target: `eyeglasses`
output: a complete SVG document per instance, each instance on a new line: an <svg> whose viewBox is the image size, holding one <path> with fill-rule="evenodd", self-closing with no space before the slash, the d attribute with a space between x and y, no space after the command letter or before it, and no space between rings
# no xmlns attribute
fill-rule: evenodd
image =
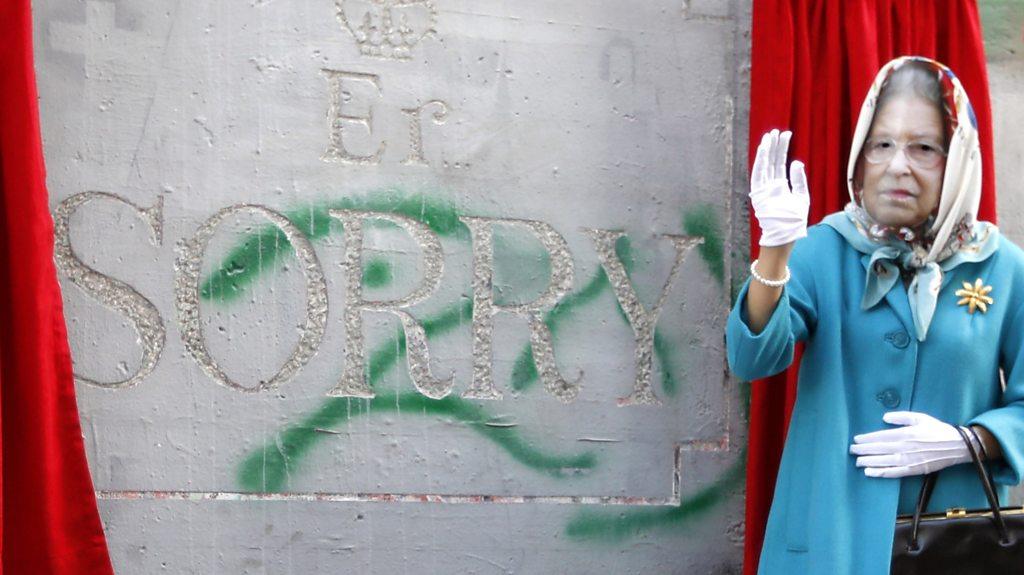
<svg viewBox="0 0 1024 575"><path fill-rule="evenodd" d="M865 144L864 156L867 161L873 164L887 163L893 159L897 151L901 149L905 152L908 162L916 167L924 169L934 168L940 164L948 153L941 146L929 141L913 141L905 143L897 142L891 138L869 139Z"/></svg>

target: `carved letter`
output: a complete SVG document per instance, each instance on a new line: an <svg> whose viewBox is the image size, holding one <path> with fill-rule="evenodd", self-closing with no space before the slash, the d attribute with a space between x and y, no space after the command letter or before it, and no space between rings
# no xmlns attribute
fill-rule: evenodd
<svg viewBox="0 0 1024 575"><path fill-rule="evenodd" d="M432 116L433 121L439 125L444 124L447 119L448 109L447 104L440 100L433 100L417 108L402 109L402 112L409 117L410 127L410 151L409 155L402 164L427 166L428 164L423 152L423 140L421 122L421 116L423 112L428 106L436 105L438 108Z"/></svg>
<svg viewBox="0 0 1024 575"><path fill-rule="evenodd" d="M330 123L330 144L321 157L323 161L337 161L350 164L371 165L378 164L387 142L382 141L376 152L370 155L361 156L350 153L346 148L343 142L343 137L345 122L350 122L365 127L368 135L372 135L373 109L370 105L366 116L355 116L344 113L342 109L345 102L344 82L348 80L369 82L373 84L379 95L381 91L379 76L371 74L324 69L322 71L328 78L330 101L328 115Z"/></svg>
<svg viewBox="0 0 1024 575"><path fill-rule="evenodd" d="M328 308L326 284L321 265L311 244L305 235L282 214L260 205L240 204L223 208L199 227L191 240L180 242L175 269L175 297L182 337L187 350L207 374L226 387L245 392L258 392L275 388L284 383L297 373L317 351L324 333ZM245 387L231 380L223 371L207 350L200 320L199 284L203 254L218 225L229 215L244 211L250 211L263 215L282 231L295 253L306 281L306 319L295 350L273 377L252 387Z"/></svg>
<svg viewBox="0 0 1024 575"><path fill-rule="evenodd" d="M136 385L152 372L159 360L165 341L166 332L162 318L155 306L131 286L94 270L85 265L74 252L70 244L69 223L72 214L81 206L95 199L113 200L131 207L139 217L149 225L153 244L158 246L162 243L163 197L158 197L155 205L150 208L142 208L118 195L102 192L83 192L70 197L60 203L54 213L55 235L55 260L57 269L68 277L70 281L96 300L126 316L138 334L142 349L142 357L139 369L127 379L114 382L100 382L75 373L75 381L106 388L128 388Z"/></svg>
<svg viewBox="0 0 1024 575"><path fill-rule="evenodd" d="M492 372L492 350L493 316L501 310L529 318L531 348L536 368L546 389L564 403L570 402L578 395L582 374L573 382L565 381L557 368L549 329L543 320L542 309L553 306L570 291L573 282L574 270L572 258L564 238L548 224L538 221L474 217L459 217L471 230L473 257L473 309L472 318L473 354L473 381L462 397L477 399L501 399L503 394L494 387ZM549 253L551 265L551 280L546 292L533 301L522 304L502 306L495 304L492 291L493 271L493 248L492 225L497 223L524 228L534 233Z"/></svg>
<svg viewBox="0 0 1024 575"><path fill-rule="evenodd" d="M648 405L661 405L650 384L654 333L657 320L672 285L677 277L682 263L691 248L703 242L703 238L675 235L664 236L672 241L676 251L676 256L668 278L654 307L649 311L645 310L628 278L625 268L615 252L615 244L620 237L624 236L624 232L593 229L583 230L591 237L603 268L608 277L618 301L635 333L635 353L636 375L633 392L629 396L620 398L618 402L620 406L643 404Z"/></svg>
<svg viewBox="0 0 1024 575"><path fill-rule="evenodd" d="M344 319L346 333L345 364L341 382L327 395L342 397L358 397L371 398L375 396L364 377L364 363L362 321L362 311L391 312L400 318L405 336L407 361L410 376L414 385L419 392L433 399L441 399L451 393L454 378L436 379L430 371L428 346L424 330L412 315L401 309L409 307L427 299L439 286L443 272L443 256L440 242L435 234L424 224L408 217L389 213L349 210L331 210L330 215L342 221L345 235L345 267L347 278L347 291ZM419 287L407 297L391 301L369 301L362 298L362 250L363 240L362 221L368 218L383 219L399 225L411 235L423 251L424 277Z"/></svg>

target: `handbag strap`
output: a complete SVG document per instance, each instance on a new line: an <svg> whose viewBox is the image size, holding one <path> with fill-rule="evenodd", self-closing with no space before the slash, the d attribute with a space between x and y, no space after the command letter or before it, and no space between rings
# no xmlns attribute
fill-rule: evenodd
<svg viewBox="0 0 1024 575"><path fill-rule="evenodd" d="M920 491L914 515L912 527L912 534L910 546L911 551L918 549L918 537L921 517L928 505L938 475L937 471L926 475Z"/></svg>
<svg viewBox="0 0 1024 575"><path fill-rule="evenodd" d="M1002 544L1010 543L1008 533L1000 511L1000 504L989 471L980 458L965 429L959 426L954 426L965 443L977 471L990 506ZM918 547L918 537L921 518L929 502L939 473L934 471L926 476L921 488L913 520L910 549L915 551Z"/></svg>
<svg viewBox="0 0 1024 575"><path fill-rule="evenodd" d="M987 468L983 463L973 443L971 442L966 429L956 425L957 430L966 444L976 468L984 489L992 511L994 520L1000 535L1000 541L1007 544L1009 541L1008 533L1000 511L1000 503L989 472Z"/></svg>

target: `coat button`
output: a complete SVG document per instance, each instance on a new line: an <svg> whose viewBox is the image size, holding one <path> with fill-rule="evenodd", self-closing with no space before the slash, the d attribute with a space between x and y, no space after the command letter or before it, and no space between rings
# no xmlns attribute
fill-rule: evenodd
<svg viewBox="0 0 1024 575"><path fill-rule="evenodd" d="M884 338L887 342L900 349L904 349L909 345L910 341L909 335L904 330L896 330L885 334Z"/></svg>
<svg viewBox="0 0 1024 575"><path fill-rule="evenodd" d="M901 399L899 393L895 390L891 388L887 388L876 395L876 400L880 402L885 407L891 409L899 406Z"/></svg>

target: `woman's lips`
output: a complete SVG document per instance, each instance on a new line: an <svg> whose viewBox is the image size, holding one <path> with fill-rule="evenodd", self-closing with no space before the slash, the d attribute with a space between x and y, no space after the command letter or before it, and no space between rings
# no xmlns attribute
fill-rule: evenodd
<svg viewBox="0 0 1024 575"><path fill-rule="evenodd" d="M900 201L908 201L913 199L917 197L908 190L904 189L895 189L887 191L883 193L888 196L892 199Z"/></svg>

